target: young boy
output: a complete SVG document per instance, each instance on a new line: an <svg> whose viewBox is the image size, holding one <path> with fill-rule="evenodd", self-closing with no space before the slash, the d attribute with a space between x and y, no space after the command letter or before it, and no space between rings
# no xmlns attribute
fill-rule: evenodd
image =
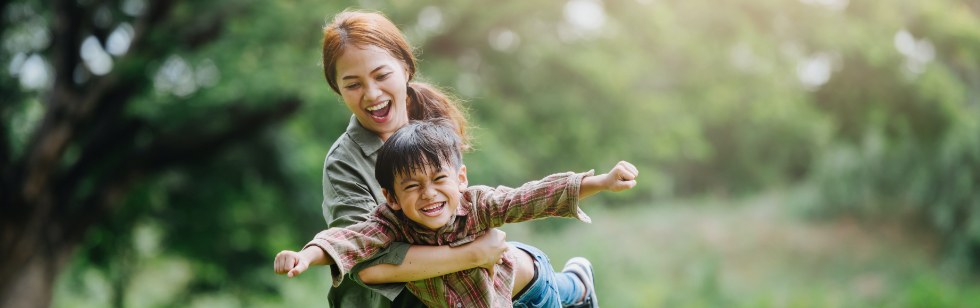
<svg viewBox="0 0 980 308"><path fill-rule="evenodd" d="M283 251L276 256L275 272L293 277L303 272L311 265L331 265L334 286L338 284L354 265L371 257L382 248L396 241L414 244L458 246L469 242L491 229L502 225L552 216L576 218L588 223L591 219L577 207L580 200L603 190L620 191L634 187L638 170L628 162L620 162L608 173L596 176L591 172L554 174L538 181L529 182L517 188L477 186L467 188L466 168L463 164L459 149L460 141L452 128L442 123L416 122L405 126L392 135L379 151L375 173L387 201L386 205L378 206L370 220L344 228L332 228L321 232L299 252ZM406 284L408 289L430 307L509 307L516 306L559 307L563 305L597 306L591 265L583 258L572 258L561 273L555 273L543 252L531 246L510 242L516 249L510 249L492 271L480 267Z"/></svg>

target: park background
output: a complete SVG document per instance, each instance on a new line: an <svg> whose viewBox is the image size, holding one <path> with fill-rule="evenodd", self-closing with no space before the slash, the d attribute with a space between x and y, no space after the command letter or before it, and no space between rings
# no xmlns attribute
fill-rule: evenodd
<svg viewBox="0 0 980 308"><path fill-rule="evenodd" d="M472 184L516 185L559 171L608 170L617 160L629 160L641 170L638 187L625 193L603 194L583 203L594 224L552 219L505 227L509 238L542 247L558 267L571 256L587 256L596 265L599 296L604 307L760 307L972 306L980 299L980 1L923 1L773 0L363 1L263 0L177 1L150 0L0 1L0 141L1 303L30 303L60 307L153 307L326 306L327 272L319 268L293 280L272 274L272 259L280 249L297 249L325 225L321 213L321 167L327 148L345 129L351 114L324 81L319 48L321 29L334 14L348 8L383 11L402 29L419 54L421 77L465 99L474 126L475 150L465 155Z"/></svg>

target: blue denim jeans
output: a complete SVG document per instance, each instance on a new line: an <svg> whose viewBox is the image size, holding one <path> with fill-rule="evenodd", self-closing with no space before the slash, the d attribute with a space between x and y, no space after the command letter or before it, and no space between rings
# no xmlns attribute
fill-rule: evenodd
<svg viewBox="0 0 980 308"><path fill-rule="evenodd" d="M565 305L569 305L577 301L583 292L583 286L575 283L579 278L572 273L554 272L551 264L546 254L542 251L532 246L517 242L508 242L512 245L526 252L533 257L535 269L537 277L526 286L526 291L512 303L514 307L561 307Z"/></svg>

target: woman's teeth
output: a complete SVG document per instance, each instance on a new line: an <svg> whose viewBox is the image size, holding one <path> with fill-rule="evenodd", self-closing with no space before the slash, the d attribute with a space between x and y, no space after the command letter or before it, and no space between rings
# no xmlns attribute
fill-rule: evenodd
<svg viewBox="0 0 980 308"><path fill-rule="evenodd" d="M386 101L366 108L365 109L376 121L380 121L387 117L389 112L391 108L391 100Z"/></svg>
<svg viewBox="0 0 980 308"><path fill-rule="evenodd" d="M373 105L375 106L370 106L365 109L370 112L371 112L379 110L388 106L390 102L391 101L385 101L384 103Z"/></svg>

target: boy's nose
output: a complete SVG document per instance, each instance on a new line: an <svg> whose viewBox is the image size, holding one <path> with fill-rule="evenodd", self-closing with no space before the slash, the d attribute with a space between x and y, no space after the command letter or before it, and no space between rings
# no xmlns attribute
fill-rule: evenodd
<svg viewBox="0 0 980 308"><path fill-rule="evenodd" d="M436 194L436 193L435 189L426 187L424 190L422 196L425 200L431 200L435 198Z"/></svg>

